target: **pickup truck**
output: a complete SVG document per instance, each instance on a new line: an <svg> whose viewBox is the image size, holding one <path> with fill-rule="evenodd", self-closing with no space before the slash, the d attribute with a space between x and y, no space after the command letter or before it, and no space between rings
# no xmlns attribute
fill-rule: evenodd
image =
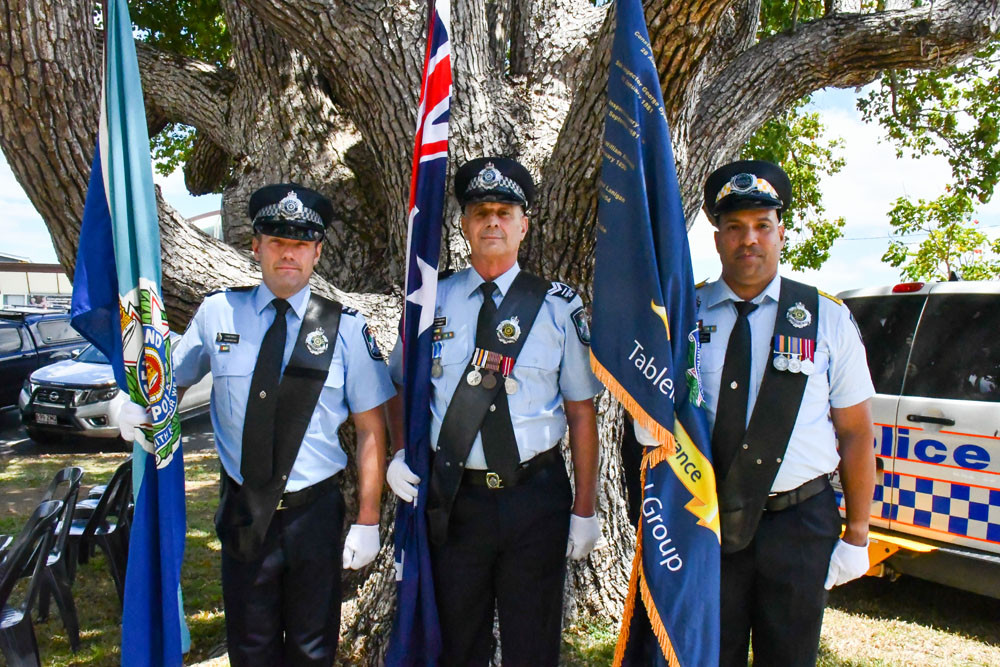
<svg viewBox="0 0 1000 667"><path fill-rule="evenodd" d="M71 357L87 343L70 325L68 312L30 312L7 310L0 310L0 409L15 405L24 382L34 369Z"/></svg>

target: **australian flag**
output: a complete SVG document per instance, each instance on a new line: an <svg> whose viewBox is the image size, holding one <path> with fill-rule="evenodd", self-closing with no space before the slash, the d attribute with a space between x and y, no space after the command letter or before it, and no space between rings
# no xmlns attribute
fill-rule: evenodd
<svg viewBox="0 0 1000 667"><path fill-rule="evenodd" d="M437 665L441 650L440 632L434 593L425 510L430 472L430 425L431 355L436 301L438 266L447 174L449 110L452 85L451 57L449 36L450 0L430 0L427 44L418 113L408 215L406 297L401 329L403 350L404 389L405 462L419 478L418 495L413 503L398 502L395 530L395 556L398 596L395 621L386 657L387 665Z"/></svg>
<svg viewBox="0 0 1000 667"><path fill-rule="evenodd" d="M180 424L176 415L177 395L171 368L171 344L161 292L160 241L148 135L133 34L126 0L106 0L104 7L104 55L100 126L80 235L72 301L72 325L110 359L120 389L136 403L147 406L152 427L138 432L133 447L134 520L131 531L123 610L121 660L124 666L153 666L180 665L190 642L183 615L180 582L186 527L183 462L180 447Z"/></svg>
<svg viewBox="0 0 1000 667"><path fill-rule="evenodd" d="M591 352L593 370L642 427L653 434L660 445L645 448L641 472L643 492L635 558L614 664L698 666L718 664L720 535L715 482L711 459L710 435L704 411L698 370L699 330L696 322L695 294L686 228L658 75L640 0L616 0L616 29L610 63L599 201Z"/></svg>

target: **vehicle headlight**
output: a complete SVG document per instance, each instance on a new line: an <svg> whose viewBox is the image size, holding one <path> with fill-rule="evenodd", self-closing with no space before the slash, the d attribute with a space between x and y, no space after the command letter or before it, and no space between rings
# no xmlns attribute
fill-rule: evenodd
<svg viewBox="0 0 1000 667"><path fill-rule="evenodd" d="M36 385L26 378L22 384L22 388L28 395L30 397L33 395Z"/></svg>
<svg viewBox="0 0 1000 667"><path fill-rule="evenodd" d="M73 404L75 406L98 403L112 399L118 394L119 388L115 385L93 389L79 389L74 391Z"/></svg>

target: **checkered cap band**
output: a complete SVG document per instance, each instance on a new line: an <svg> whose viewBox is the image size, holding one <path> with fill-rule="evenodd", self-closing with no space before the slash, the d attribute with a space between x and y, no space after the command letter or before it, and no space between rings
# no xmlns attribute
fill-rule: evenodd
<svg viewBox="0 0 1000 667"><path fill-rule="evenodd" d="M505 190L511 193L523 201L527 201L524 191L518 183L512 179L504 175L491 163L487 163L485 167L471 180L465 191L466 197L476 191Z"/></svg>

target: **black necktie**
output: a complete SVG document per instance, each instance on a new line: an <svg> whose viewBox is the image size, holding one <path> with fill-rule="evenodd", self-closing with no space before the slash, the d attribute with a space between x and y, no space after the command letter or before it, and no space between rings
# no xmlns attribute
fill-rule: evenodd
<svg viewBox="0 0 1000 667"><path fill-rule="evenodd" d="M262 340L252 378L244 421L241 472L245 484L259 486L271 480L274 461L274 439L277 401L287 330L286 314L291 306L285 299L275 298L271 303L276 311L274 320Z"/></svg>
<svg viewBox="0 0 1000 667"><path fill-rule="evenodd" d="M713 463L717 479L724 479L734 459L745 433L751 373L751 334L748 315L759 306L747 301L735 301L734 305L738 315L728 342L720 385L716 416L712 440Z"/></svg>
<svg viewBox="0 0 1000 667"><path fill-rule="evenodd" d="M520 463L520 458L511 424L507 394L504 388L504 379L500 373L495 374L499 388L496 392L493 404L487 412L480 430L486 459L489 469L499 474L501 480L512 479ZM491 343L496 342L496 316L498 309L493 299L493 294L497 288L496 283L488 282L479 287L484 299L477 321L476 346L488 349L496 348ZM484 369L482 373L492 373Z"/></svg>

